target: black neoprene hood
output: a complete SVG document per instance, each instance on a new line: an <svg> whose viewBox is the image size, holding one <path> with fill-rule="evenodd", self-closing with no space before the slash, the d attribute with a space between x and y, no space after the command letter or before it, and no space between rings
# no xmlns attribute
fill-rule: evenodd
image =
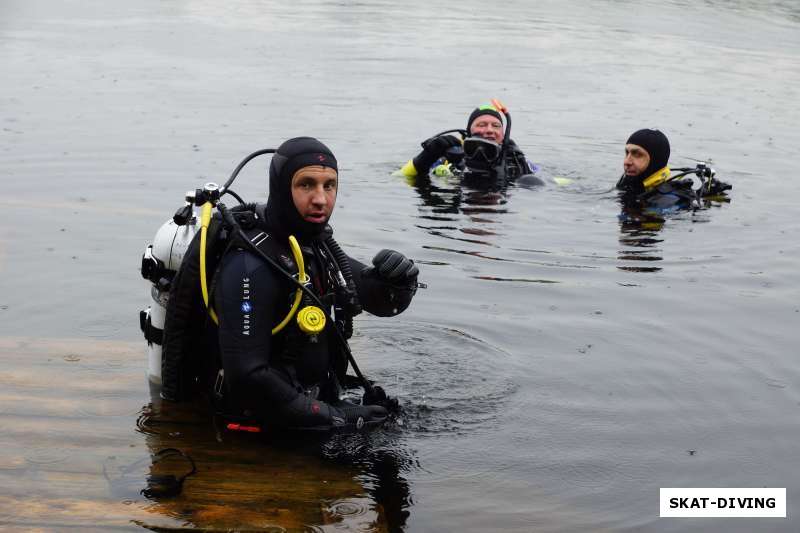
<svg viewBox="0 0 800 533"><path fill-rule="evenodd" d="M307 166L321 166L331 168L338 172L337 160L329 148L317 139L310 137L296 137L286 141L278 148L271 161L269 169L269 196L266 211L267 223L272 231L284 235L294 235L307 238L320 235L327 223L313 223L305 221L296 210L292 197L291 186L292 177L298 170Z"/></svg>
<svg viewBox="0 0 800 533"><path fill-rule="evenodd" d="M633 133L626 142L626 144L632 144L640 146L646 150L650 156L650 162L647 168L637 177L646 178L667 165L669 160L670 152L670 147L668 139L661 131L652 129L642 129Z"/></svg>

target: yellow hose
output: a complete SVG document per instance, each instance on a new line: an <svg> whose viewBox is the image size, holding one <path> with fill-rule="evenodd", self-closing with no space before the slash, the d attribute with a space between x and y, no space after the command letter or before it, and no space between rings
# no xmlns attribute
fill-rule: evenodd
<svg viewBox="0 0 800 533"><path fill-rule="evenodd" d="M298 243L295 237L290 235L289 238L290 247L298 269L298 281L304 285L308 280L305 270L303 257ZM288 323L295 314L300 304L302 297L302 289L298 288L296 292L292 307L286 317L276 326L272 330L273 335L282 330Z"/></svg>
<svg viewBox="0 0 800 533"><path fill-rule="evenodd" d="M206 247L207 229L209 225L211 217L212 205L210 202L206 202L201 208L201 220L200 261L200 278L202 294L205 305L208 310L211 317L215 324L219 323L218 318L214 310L209 306L209 298L207 285L206 266Z"/></svg>
<svg viewBox="0 0 800 533"><path fill-rule="evenodd" d="M209 298L207 284L206 261L206 251L207 229L211 220L212 204L207 202L201 207L200 266L200 278L202 294L204 303L214 323L218 325L219 321L215 311L209 306ZM303 257L298 242L294 236L289 236L289 241L291 250L298 268L298 281L304 285L308 280L305 270ZM288 323L295 314L299 306L302 299L302 289L298 288L295 294L294 302L287 316L276 326L270 331L273 335L281 331Z"/></svg>

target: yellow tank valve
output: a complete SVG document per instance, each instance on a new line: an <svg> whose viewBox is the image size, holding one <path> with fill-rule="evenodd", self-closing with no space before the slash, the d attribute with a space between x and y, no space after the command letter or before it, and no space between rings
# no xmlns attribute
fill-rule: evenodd
<svg viewBox="0 0 800 533"><path fill-rule="evenodd" d="M315 306L307 306L300 310L297 315L297 320L299 328L305 333L310 335L314 335L318 334L324 330L326 322L326 318L322 310Z"/></svg>

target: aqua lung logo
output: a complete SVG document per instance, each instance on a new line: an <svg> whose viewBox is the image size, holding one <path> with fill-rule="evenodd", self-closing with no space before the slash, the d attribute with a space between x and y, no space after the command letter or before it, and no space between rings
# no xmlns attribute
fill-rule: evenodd
<svg viewBox="0 0 800 533"><path fill-rule="evenodd" d="M249 336L250 332L251 319L250 314L252 307L250 300L250 280L246 276L242 281L242 302L241 306L242 314L242 334L248 336Z"/></svg>

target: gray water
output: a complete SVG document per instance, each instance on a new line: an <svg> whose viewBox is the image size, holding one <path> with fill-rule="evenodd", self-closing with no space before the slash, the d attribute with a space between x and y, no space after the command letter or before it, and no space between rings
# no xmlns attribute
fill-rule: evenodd
<svg viewBox="0 0 800 533"><path fill-rule="evenodd" d="M281 522L274 509L327 507L322 518L302 518L287 530L452 531L796 531L800 484L800 393L797 211L799 154L800 8L790 1L620 2L342 2L3 0L0 4L0 339L6 367L0 371L0 528L29 529L185 527L260 530ZM192 483L243 501L253 495L230 495L202 460L178 510L138 495L145 473L130 467L134 489L121 491L98 474L112 460L134 464L157 446L135 420L151 411L137 312L148 303L149 289L138 273L140 254L157 229L181 204L184 192L210 180L222 183L243 156L296 135L314 135L330 145L340 162L341 190L332 224L344 249L364 262L382 247L400 249L418 262L427 290L420 290L410 309L395 320L360 316L353 348L365 373L383 383L409 409L404 423L363 440L327 442L303 474L313 486L318 467L347 487L309 496L276 496L254 511L217 522L193 510ZM443 181L433 196L392 174L431 133L464 125L470 109L492 98L503 100L513 116L512 136L547 177L569 177L572 184L478 194ZM634 228L622 223L613 184L620 173L624 139L640 127L659 127L671 138L673 167L711 159L720 178L734 185L730 201ZM658 519L658 487L765 487L787 487L788 519ZM239 176L234 190L251 200L265 201L265 159L258 159ZM170 445L202 448L220 461L242 459L212 437L171 432ZM65 471L86 483L89 495L76 498ZM269 472L290 475L295 466L289 454ZM257 444L245 442L238 451L255 456Z"/></svg>

